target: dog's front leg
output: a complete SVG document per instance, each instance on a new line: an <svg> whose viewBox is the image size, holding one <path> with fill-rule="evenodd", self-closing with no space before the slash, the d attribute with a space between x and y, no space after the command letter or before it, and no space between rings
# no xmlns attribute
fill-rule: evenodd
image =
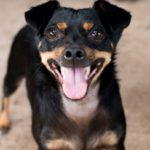
<svg viewBox="0 0 150 150"><path fill-rule="evenodd" d="M9 99L5 97L4 99L3 97L2 104L2 109L0 113L0 129L3 131L8 131L9 127L10 127L9 112Z"/></svg>

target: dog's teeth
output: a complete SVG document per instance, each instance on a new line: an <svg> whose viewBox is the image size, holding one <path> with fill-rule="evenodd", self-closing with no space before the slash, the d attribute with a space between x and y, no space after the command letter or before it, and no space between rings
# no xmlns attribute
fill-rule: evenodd
<svg viewBox="0 0 150 150"><path fill-rule="evenodd" d="M99 66L101 65L101 62L100 62L96 65Z"/></svg>
<svg viewBox="0 0 150 150"><path fill-rule="evenodd" d="M57 69L55 69L55 72L58 77L59 80L62 84L63 80L63 79L61 75Z"/></svg>
<svg viewBox="0 0 150 150"><path fill-rule="evenodd" d="M53 62L52 65L53 69L56 69L57 67Z"/></svg>
<svg viewBox="0 0 150 150"><path fill-rule="evenodd" d="M98 69L94 69L91 73L88 78L89 79L96 74L97 70Z"/></svg>
<svg viewBox="0 0 150 150"><path fill-rule="evenodd" d="M85 68L85 79L88 80L90 72L90 66L86 67Z"/></svg>

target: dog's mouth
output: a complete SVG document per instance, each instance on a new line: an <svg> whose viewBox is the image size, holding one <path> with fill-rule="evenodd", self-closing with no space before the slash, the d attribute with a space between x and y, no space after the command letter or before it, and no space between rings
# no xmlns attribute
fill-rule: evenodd
<svg viewBox="0 0 150 150"><path fill-rule="evenodd" d="M86 96L88 89L89 85L92 80L101 69L103 65L105 60L104 58L101 58L97 60L91 65L86 67L75 67L69 68L71 67L65 67L58 65L59 64L55 61L49 61L49 65L55 76L60 83L62 87L63 92L66 97L72 100L81 100Z"/></svg>

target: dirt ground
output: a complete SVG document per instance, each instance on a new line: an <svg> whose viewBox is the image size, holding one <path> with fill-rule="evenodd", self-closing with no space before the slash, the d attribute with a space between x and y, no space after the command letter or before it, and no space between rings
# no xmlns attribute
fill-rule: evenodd
<svg viewBox="0 0 150 150"><path fill-rule="evenodd" d="M116 4L125 8L130 11L133 17L130 27L126 29L120 42L118 46L118 58L117 60L121 89L125 111L126 113L128 126L126 144L127 150L150 150L150 0L140 0L136 2L119 2L112 0ZM9 133L5 136L0 135L0 150L36 150L36 145L32 137L30 128L31 124L30 117L31 119L31 113L29 104L27 99L24 81L21 86L17 92L12 96L11 107L11 117L12 127ZM29 7L41 2L41 0L0 0L0 87L2 87L2 83L6 70L7 60L9 52L10 45L15 34L21 26L25 24L24 17L24 13ZM78 8L84 7L91 6L92 0L61 0L65 6L72 6ZM0 99L2 96L2 92L0 92Z"/></svg>

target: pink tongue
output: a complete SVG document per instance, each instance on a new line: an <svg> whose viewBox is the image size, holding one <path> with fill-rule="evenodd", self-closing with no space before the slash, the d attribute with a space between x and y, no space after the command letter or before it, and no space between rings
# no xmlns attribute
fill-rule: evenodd
<svg viewBox="0 0 150 150"><path fill-rule="evenodd" d="M69 98L75 100L83 98L85 95L86 94L88 85L86 80L85 77L85 73L84 68L68 68L62 67L61 70L63 78L63 82L62 86L64 94Z"/></svg>

